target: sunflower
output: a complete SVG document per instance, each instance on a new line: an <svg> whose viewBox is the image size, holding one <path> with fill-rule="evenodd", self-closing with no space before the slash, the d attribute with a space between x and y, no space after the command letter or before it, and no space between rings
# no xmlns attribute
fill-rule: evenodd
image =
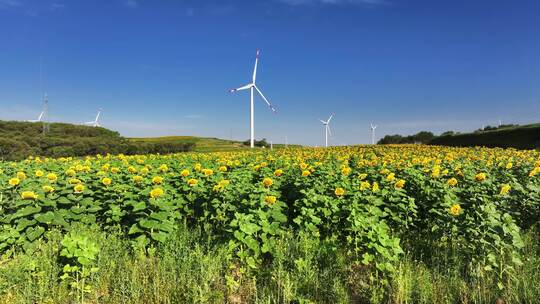
<svg viewBox="0 0 540 304"><path fill-rule="evenodd" d="M187 182L189 186L196 186L198 184L198 180L196 179L189 179L188 182Z"/></svg>
<svg viewBox="0 0 540 304"><path fill-rule="evenodd" d="M153 184L158 185L163 183L163 177L158 176L154 176L156 177L153 177L152 182Z"/></svg>
<svg viewBox="0 0 540 304"><path fill-rule="evenodd" d="M460 205L458 204L453 204L450 208L450 214L454 215L452 216L456 216L460 215L462 209Z"/></svg>
<svg viewBox="0 0 540 304"><path fill-rule="evenodd" d="M188 170L184 169L185 170L182 170L180 174L182 175L180 176L186 177L190 175L190 172Z"/></svg>
<svg viewBox="0 0 540 304"><path fill-rule="evenodd" d="M340 197L344 195L345 194L345 190L343 188L339 187L337 188L336 188L334 192L336 196Z"/></svg>
<svg viewBox="0 0 540 304"><path fill-rule="evenodd" d="M370 188L371 187L370 183L366 181L362 181L360 184L360 190L365 190Z"/></svg>
<svg viewBox="0 0 540 304"><path fill-rule="evenodd" d="M42 190L47 193L51 193L54 192L55 189L52 186L48 185L44 185L43 187L42 185Z"/></svg>
<svg viewBox="0 0 540 304"><path fill-rule="evenodd" d="M85 188L84 185L80 184L78 184L74 186L74 192L77 193L81 193L83 192Z"/></svg>
<svg viewBox="0 0 540 304"><path fill-rule="evenodd" d="M150 191L150 197L153 198L158 198L164 195L164 190L161 188L155 188Z"/></svg>
<svg viewBox="0 0 540 304"><path fill-rule="evenodd" d="M506 195L510 192L511 188L511 186L507 184L503 184L500 190L500 195Z"/></svg>
<svg viewBox="0 0 540 304"><path fill-rule="evenodd" d="M403 188L405 184L405 180L401 179L397 181L394 186L395 186L395 188L401 189Z"/></svg>
<svg viewBox="0 0 540 304"><path fill-rule="evenodd" d="M455 178L450 178L447 182L448 185L454 187L458 184L458 180Z"/></svg>
<svg viewBox="0 0 540 304"><path fill-rule="evenodd" d="M275 203L277 199L275 196L269 195L271 196L266 196L265 198L265 202L269 205L271 205Z"/></svg>
<svg viewBox="0 0 540 304"><path fill-rule="evenodd" d="M111 185L112 181L112 179L106 177L104 178L103 178L101 182L102 182L103 185L107 186Z"/></svg>
<svg viewBox="0 0 540 304"><path fill-rule="evenodd" d="M32 191L24 191L21 193L21 197L25 200L36 200L38 197L38 195Z"/></svg>
<svg viewBox="0 0 540 304"><path fill-rule="evenodd" d="M49 181L52 182L56 182L58 178L56 174L54 173L48 173L50 174L46 174L48 175L46 176Z"/></svg>
<svg viewBox="0 0 540 304"><path fill-rule="evenodd" d="M349 175L351 173L352 169L349 167L344 167L341 169L341 173L344 175Z"/></svg>
<svg viewBox="0 0 540 304"><path fill-rule="evenodd" d="M20 179L18 178L10 178L8 182L10 186L16 186L20 184Z"/></svg>
<svg viewBox="0 0 540 304"><path fill-rule="evenodd" d="M283 170L282 169L278 169L274 171L274 176L278 177L282 175L283 174Z"/></svg>
<svg viewBox="0 0 540 304"><path fill-rule="evenodd" d="M272 186L273 182L274 181L270 178L266 177L267 178L264 178L262 182L265 187L268 187Z"/></svg>
<svg viewBox="0 0 540 304"><path fill-rule="evenodd" d="M484 173L479 173L475 175L475 179L477 182L481 182L485 180L486 178L486 174Z"/></svg>
<svg viewBox="0 0 540 304"><path fill-rule="evenodd" d="M309 170L305 170L303 171L302 172L302 176L305 177L309 176L311 173Z"/></svg>

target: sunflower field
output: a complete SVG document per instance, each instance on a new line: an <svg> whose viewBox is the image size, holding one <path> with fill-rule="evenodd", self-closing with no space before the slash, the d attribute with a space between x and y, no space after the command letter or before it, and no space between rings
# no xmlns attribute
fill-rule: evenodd
<svg viewBox="0 0 540 304"><path fill-rule="evenodd" d="M396 303L449 302L491 303L498 298L517 303L538 296L540 291L527 285L540 276L540 270L529 268L540 255L536 231L540 218L540 153L533 150L458 148L415 145L289 149L216 153L191 153L164 155L102 156L52 159L33 157L20 162L0 162L0 302L78 302L101 303L128 302L291 303L349 302ZM187 263L181 250L206 250L204 257L218 257L217 278L197 278L209 284L208 291L189 297L170 286L168 294L158 299L152 290L144 295L127 291L119 293L105 274L120 276L123 271L108 255L114 242L119 242L116 254L146 265L140 276L159 264L173 251L176 256L173 267ZM459 278L455 290L437 296L433 283L437 276ZM180 245L179 235L197 236ZM45 266L38 261L40 256L57 266ZM431 272L424 283L420 282L421 271ZM177 274L176 280L195 275L188 271L186 275Z"/></svg>

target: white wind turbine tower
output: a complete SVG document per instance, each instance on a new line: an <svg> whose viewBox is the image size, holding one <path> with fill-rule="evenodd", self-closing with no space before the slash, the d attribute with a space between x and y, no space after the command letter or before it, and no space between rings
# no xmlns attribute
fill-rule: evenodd
<svg viewBox="0 0 540 304"><path fill-rule="evenodd" d="M376 144L375 143L375 131L378 126L377 125L373 125L371 122L370 124L371 133L372 145Z"/></svg>
<svg viewBox="0 0 540 304"><path fill-rule="evenodd" d="M238 91L250 89L250 148L254 148L255 133L254 130L254 91L256 90L258 93L267 104L274 113L278 112L276 110L263 94L256 84L256 78L258 63L260 56L260 50L257 50L256 55L256 59L253 73L252 82L244 86L229 91L233 93Z"/></svg>
<svg viewBox="0 0 540 304"><path fill-rule="evenodd" d="M100 114L101 116L102 109L100 108L97 113L96 117L94 121L86 122L83 124L88 125L89 125L93 127L100 127L99 120Z"/></svg>
<svg viewBox="0 0 540 304"><path fill-rule="evenodd" d="M332 136L331 130L329 125L331 120L334 115L335 114L331 114L331 116L326 121L319 119L319 120L325 127L325 147L328 147L328 137L329 135Z"/></svg>

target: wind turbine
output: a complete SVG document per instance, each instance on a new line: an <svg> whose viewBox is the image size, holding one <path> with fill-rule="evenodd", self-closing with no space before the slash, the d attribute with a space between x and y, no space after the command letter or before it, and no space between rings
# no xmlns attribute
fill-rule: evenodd
<svg viewBox="0 0 540 304"><path fill-rule="evenodd" d="M27 120L27 122L43 122L43 133L44 133L48 132L49 128L48 121L48 97L47 93L44 93L43 98L43 107L42 111L36 120Z"/></svg>
<svg viewBox="0 0 540 304"><path fill-rule="evenodd" d="M263 94L256 84L256 79L258 63L260 56L260 50L257 50L256 55L256 59L252 78L252 82L244 86L240 87L236 89L231 89L230 92L233 93L238 91L250 89L250 148L254 148L255 133L254 130L254 91L256 90L258 93L266 103L271 110L275 113L277 112L276 110Z"/></svg>
<svg viewBox="0 0 540 304"><path fill-rule="evenodd" d="M97 113L96 117L94 121L86 122L83 124L88 125L89 125L93 127L100 127L99 120L100 115L102 111L102 109L100 108Z"/></svg>
<svg viewBox="0 0 540 304"><path fill-rule="evenodd" d="M327 121L326 121L319 119L319 120L325 127L325 147L328 147L328 135L332 136L331 130L329 125L331 120L334 115L335 114L331 114Z"/></svg>
<svg viewBox="0 0 540 304"><path fill-rule="evenodd" d="M25 122L41 122L44 115L44 111L43 111L39 114L38 119L34 120L28 120Z"/></svg>
<svg viewBox="0 0 540 304"><path fill-rule="evenodd" d="M374 124L370 123L371 135L372 141L372 145L376 144L375 143L375 131L378 126L376 125L372 125Z"/></svg>

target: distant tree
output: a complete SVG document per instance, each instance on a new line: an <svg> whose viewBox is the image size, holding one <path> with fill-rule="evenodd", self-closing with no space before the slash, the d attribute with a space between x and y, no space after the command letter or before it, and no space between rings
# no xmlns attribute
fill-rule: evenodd
<svg viewBox="0 0 540 304"><path fill-rule="evenodd" d="M436 136L431 132L426 131L422 131L412 136L413 139L413 143L427 143L432 140Z"/></svg>
<svg viewBox="0 0 540 304"><path fill-rule="evenodd" d="M378 144L398 144L403 143L404 139L405 138L400 135L397 134L393 135L387 135L380 139L377 143Z"/></svg>
<svg viewBox="0 0 540 304"><path fill-rule="evenodd" d="M399 144L422 143L427 143L431 141L436 136L431 132L426 131L422 131L416 134L404 137L400 135L394 134L396 135L387 135L378 141L378 144Z"/></svg>
<svg viewBox="0 0 540 304"><path fill-rule="evenodd" d="M457 134L453 131L447 131L443 132L440 136L451 136L455 134Z"/></svg>
<svg viewBox="0 0 540 304"><path fill-rule="evenodd" d="M264 138L260 140L254 140L254 146L257 147L269 147L269 145L266 140L266 138ZM245 141L244 140L243 145L248 146L250 146L250 141L249 139Z"/></svg>

